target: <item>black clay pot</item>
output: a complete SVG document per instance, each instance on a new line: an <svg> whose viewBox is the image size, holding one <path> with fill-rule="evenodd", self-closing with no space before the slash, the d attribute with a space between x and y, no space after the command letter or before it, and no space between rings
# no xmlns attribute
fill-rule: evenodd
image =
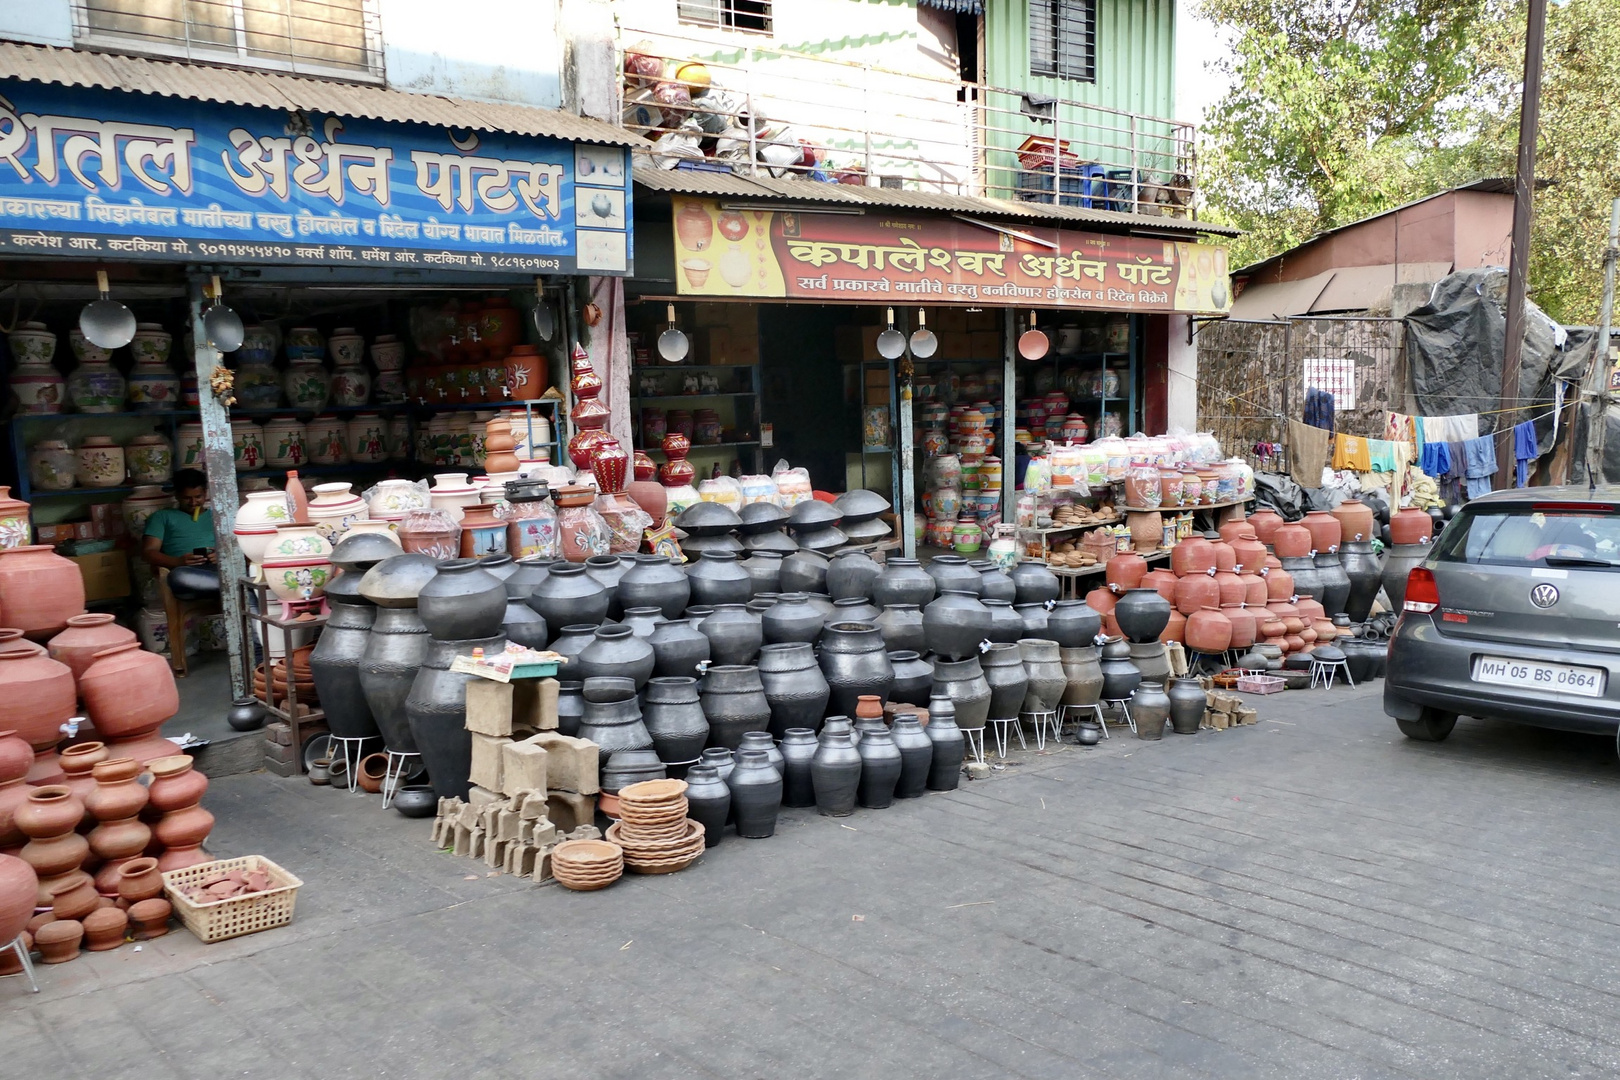
<svg viewBox="0 0 1620 1080"><path fill-rule="evenodd" d="M449 671L451 664L458 657L470 657L475 649L482 649L487 656L504 649L504 638L494 636L456 641L430 640L405 702L405 712L412 738L436 792L442 797L467 798L470 786L471 734L466 728L466 685L474 676Z"/></svg>
<svg viewBox="0 0 1620 1080"><path fill-rule="evenodd" d="M936 594L936 586L934 580L916 559L890 557L871 587L871 600L881 608L899 604L910 604L920 609L933 600Z"/></svg>
<svg viewBox="0 0 1620 1080"><path fill-rule="evenodd" d="M1061 582L1042 562L1031 560L1017 563L1009 574L1015 585L1015 606L1026 604L1056 601L1061 594Z"/></svg>
<svg viewBox="0 0 1620 1080"><path fill-rule="evenodd" d="M1132 696L1130 707L1138 739L1154 741L1162 738L1165 725L1171 714L1171 700L1165 691L1163 684L1157 681L1144 679Z"/></svg>
<svg viewBox="0 0 1620 1080"><path fill-rule="evenodd" d="M379 562L364 574L360 582L359 593L379 607L396 607L416 608L419 590L437 573L438 564L427 556L413 553L396 555Z"/></svg>
<svg viewBox="0 0 1620 1080"><path fill-rule="evenodd" d="M894 673L894 680L890 694L890 700L926 707L931 696L934 678L933 665L920 657L918 652L911 650L894 650L887 654Z"/></svg>
<svg viewBox="0 0 1620 1080"><path fill-rule="evenodd" d="M646 686L642 710L644 723L661 760L667 763L679 764L696 761L707 744L709 725L702 711L696 678L687 677L659 677L649 680Z"/></svg>
<svg viewBox="0 0 1620 1080"><path fill-rule="evenodd" d="M327 590L330 616L310 656L310 665L319 698L332 734L342 738L378 738L381 733L373 717L360 680L360 664L370 639L370 630L378 608L357 593L362 574L346 570L334 578Z"/></svg>
<svg viewBox="0 0 1620 1080"><path fill-rule="evenodd" d="M864 730L857 748L861 761L861 772L856 799L861 807L872 809L882 809L892 805L903 765L902 756L889 730L880 723Z"/></svg>
<svg viewBox="0 0 1620 1080"><path fill-rule="evenodd" d="M1170 704L1170 723L1175 734L1197 734L1201 725L1207 702L1206 693L1196 680L1191 678L1177 678L1169 684L1167 694Z"/></svg>
<svg viewBox="0 0 1620 1080"><path fill-rule="evenodd" d="M529 556L515 561L513 574L507 576L504 582L509 599L525 600L548 574L554 560L538 556Z"/></svg>
<svg viewBox="0 0 1620 1080"><path fill-rule="evenodd" d="M1141 673L1144 680L1151 680L1164 683L1172 677L1172 671L1165 643L1156 641L1148 642L1131 642L1128 647L1131 661Z"/></svg>
<svg viewBox="0 0 1620 1080"><path fill-rule="evenodd" d="M810 603L806 593L781 593L774 604L760 616L764 641L771 644L797 642L813 643L819 638L825 623L825 617L818 607Z"/></svg>
<svg viewBox="0 0 1620 1080"><path fill-rule="evenodd" d="M1431 544L1413 544L1409 545L1390 545L1386 550L1382 579L1382 585L1391 603L1393 612L1400 613L1403 609L1407 581L1410 571L1426 561L1431 551Z"/></svg>
<svg viewBox="0 0 1620 1080"><path fill-rule="evenodd" d="M379 607L376 612L359 665L359 680L369 708L382 734L387 749L399 753L416 753L417 749L406 715L405 704L430 639L414 607Z"/></svg>
<svg viewBox="0 0 1620 1080"><path fill-rule="evenodd" d="M1013 719L1017 717L1027 695L1028 679L1017 644L996 643L980 657L980 663L991 692L988 715L989 719Z"/></svg>
<svg viewBox="0 0 1620 1080"><path fill-rule="evenodd" d="M334 545L329 557L333 565L346 572L354 573L357 582L371 567L402 552L398 541L373 532L349 533Z"/></svg>
<svg viewBox="0 0 1620 1080"><path fill-rule="evenodd" d="M827 572L827 592L836 600L851 598L870 599L875 582L882 572L882 568L867 554L861 551L842 551L832 557Z"/></svg>
<svg viewBox="0 0 1620 1080"><path fill-rule="evenodd" d="M858 697L864 695L874 695L887 702L895 675L885 651L882 637L876 627L868 623L831 623L824 630L821 641L820 664L830 688L830 708L837 714L854 716Z"/></svg>
<svg viewBox="0 0 1620 1080"><path fill-rule="evenodd" d="M261 729L264 725L268 714L263 704L254 698L246 697L233 699L231 706L226 715L227 722L233 730L245 732Z"/></svg>
<svg viewBox="0 0 1620 1080"><path fill-rule="evenodd" d="M535 650L546 650L549 640L548 629L543 618L526 603L524 598L513 598L509 596L506 602L501 630L502 635L508 640Z"/></svg>
<svg viewBox="0 0 1620 1080"><path fill-rule="evenodd" d="M812 777L812 762L818 746L816 734L811 728L795 727L784 732L780 745L782 756L783 794L782 805L791 808L815 806L814 787Z"/></svg>
<svg viewBox="0 0 1620 1080"><path fill-rule="evenodd" d="M571 674L577 674L577 659L581 652L594 641L597 624L573 624L562 627L551 643L550 649L568 660L569 664L564 670Z"/></svg>
<svg viewBox="0 0 1620 1080"><path fill-rule="evenodd" d="M823 728L811 765L811 772L815 804L820 814L835 817L849 816L854 812L863 764L860 754L852 739L852 730L847 719L828 722Z"/></svg>
<svg viewBox="0 0 1620 1080"><path fill-rule="evenodd" d="M1023 662L1028 680L1025 699L1021 711L1027 713L1044 713L1057 711L1067 687L1067 679L1062 666L1059 646L1050 639L1027 638L1019 642L1020 656Z"/></svg>
<svg viewBox="0 0 1620 1080"><path fill-rule="evenodd" d="M750 578L752 594L756 597L762 593L777 593L781 591L780 580L783 558L781 552L769 551L756 551L738 564Z"/></svg>
<svg viewBox="0 0 1620 1080"><path fill-rule="evenodd" d="M779 594L761 594L750 600L745 609L757 617L761 617L767 611L777 603Z"/></svg>
<svg viewBox="0 0 1620 1080"><path fill-rule="evenodd" d="M895 603L884 607L875 622L884 640L886 648L891 651L903 650L921 653L927 651L927 646L921 610L917 605L908 603Z"/></svg>
<svg viewBox="0 0 1620 1080"><path fill-rule="evenodd" d="M970 566L964 557L955 555L941 555L933 558L924 569L934 579L937 595L949 591L968 592L976 598L983 583L980 574Z"/></svg>
<svg viewBox="0 0 1620 1080"><path fill-rule="evenodd" d="M1045 638L1049 611L1046 602L1034 602L1025 604L1014 604L1014 609L1023 621L1025 638Z"/></svg>
<svg viewBox="0 0 1620 1080"><path fill-rule="evenodd" d="M714 766L700 763L689 768L686 773L688 816L705 827L705 848L712 848L722 841L730 809L731 796L729 788Z"/></svg>
<svg viewBox="0 0 1620 1080"><path fill-rule="evenodd" d="M1104 681L1097 648L1091 644L1083 648L1060 648L1060 658L1066 681L1066 687L1061 700L1062 705L1083 707L1094 705L1099 701Z"/></svg>
<svg viewBox="0 0 1620 1080"><path fill-rule="evenodd" d="M690 601L690 584L684 571L670 559L661 555L644 554L636 555L634 563L617 579L617 599L625 609L644 606L656 606L667 620L679 618Z"/></svg>
<svg viewBox="0 0 1620 1080"><path fill-rule="evenodd" d="M504 584L517 570L516 562L511 555L503 552L490 554L479 558L478 563L481 568L494 576Z"/></svg>
<svg viewBox="0 0 1620 1080"><path fill-rule="evenodd" d="M705 749L700 756L700 764L714 768L719 779L723 782L728 778L735 765L734 751L728 748L720 747L711 747Z"/></svg>
<svg viewBox="0 0 1620 1080"><path fill-rule="evenodd" d="M740 762L743 755L751 751L759 751L766 754L768 764L780 774L783 766L783 756L769 732L763 731L745 732L737 750L733 752L734 758Z"/></svg>
<svg viewBox="0 0 1620 1080"><path fill-rule="evenodd" d="M822 614L824 623L830 621L834 621L832 617L837 609L834 601L827 595L823 593L807 593L806 597L808 602Z"/></svg>
<svg viewBox="0 0 1620 1080"><path fill-rule="evenodd" d="M622 678L611 681L588 677L583 685L584 709L578 737L589 740L597 745L600 756L599 765L605 765L610 754L625 750L652 750L654 746L651 736L643 722L639 701L633 689Z"/></svg>
<svg viewBox="0 0 1620 1080"><path fill-rule="evenodd" d="M969 564L980 576L981 585L979 595L981 600L1003 600L1012 605L1016 598L1016 587L1010 576L1006 572L989 560L973 560Z"/></svg>
<svg viewBox="0 0 1620 1080"><path fill-rule="evenodd" d="M758 670L770 711L769 731L773 736L784 737L789 728L807 728L813 733L820 729L831 691L810 644L802 642L767 644L759 652Z"/></svg>
<svg viewBox="0 0 1620 1080"><path fill-rule="evenodd" d="M1344 568L1339 551L1315 554L1314 562L1323 590L1320 600L1329 618L1346 612L1351 585L1350 579Z"/></svg>
<svg viewBox="0 0 1620 1080"><path fill-rule="evenodd" d="M1323 592L1323 580L1313 558L1308 556L1302 556L1281 558L1282 568L1292 576L1295 596L1308 596L1321 602Z"/></svg>
<svg viewBox="0 0 1620 1080"><path fill-rule="evenodd" d="M652 645L634 634L629 626L616 625L599 627L594 634L594 639L579 654L574 670L583 680L601 677L620 677L632 680L638 690L652 676L655 663Z"/></svg>
<svg viewBox="0 0 1620 1080"><path fill-rule="evenodd" d="M710 727L708 746L734 750L740 745L743 734L749 731L768 730L771 714L757 668L749 665L717 665L709 668L702 681L699 698Z"/></svg>
<svg viewBox="0 0 1620 1080"><path fill-rule="evenodd" d="M993 615L978 599L975 593L954 589L942 590L938 597L923 610L924 632L929 651L948 659L962 659L977 654L980 642L989 637ZM979 575L968 569L964 560L961 569L976 580Z"/></svg>
<svg viewBox="0 0 1620 1080"><path fill-rule="evenodd" d="M1341 565L1350 583L1344 608L1352 623L1364 622L1369 615L1379 589L1382 577L1382 563L1368 542L1348 542L1341 545L1339 554Z"/></svg>
<svg viewBox="0 0 1620 1080"><path fill-rule="evenodd" d="M723 603L716 606L716 610L696 627L709 640L711 659L716 665L744 665L753 663L764 640L761 617L750 612L740 603Z"/></svg>
<svg viewBox="0 0 1620 1080"><path fill-rule="evenodd" d="M893 794L894 798L919 798L926 789L933 758L933 745L915 714L897 716L891 729L892 741L900 753L902 766Z"/></svg>
<svg viewBox="0 0 1620 1080"><path fill-rule="evenodd" d="M960 779L960 769L965 756L965 738L956 721L955 708L948 696L934 695L929 706L929 723L924 731L932 746L931 761L926 785L929 790L946 791L957 789Z"/></svg>
<svg viewBox="0 0 1620 1080"><path fill-rule="evenodd" d="M564 680L559 682L557 710L558 716L558 730L562 735L577 736L584 712L583 683L578 680Z"/></svg>
<svg viewBox="0 0 1620 1080"><path fill-rule="evenodd" d="M842 598L834 601L832 613L827 622L862 622L876 624L881 615L881 610L865 598Z"/></svg>
<svg viewBox="0 0 1620 1080"><path fill-rule="evenodd" d="M654 751L645 749L615 751L600 767L599 782L603 792L614 793L639 782L667 778L667 769Z"/></svg>
<svg viewBox="0 0 1620 1080"><path fill-rule="evenodd" d="M1129 660L1129 645L1121 639L1112 639L1102 647L1102 657L1099 665L1103 678L1103 685L1100 693L1103 700L1128 700L1141 683L1142 677L1140 670Z"/></svg>
<svg viewBox="0 0 1620 1080"><path fill-rule="evenodd" d="M1024 635L1024 623L1022 617L1014 610L1010 601L1002 599L981 599L981 604L991 612L990 630L987 636L990 641L998 643L1017 643Z"/></svg>
<svg viewBox="0 0 1620 1080"><path fill-rule="evenodd" d="M1079 648L1092 646L1102 626L1101 615L1081 600L1057 601L1049 613L1044 637L1057 641L1062 648Z"/></svg>
<svg viewBox="0 0 1620 1080"><path fill-rule="evenodd" d="M783 795L783 780L777 769L773 768L763 750L745 750L740 753L738 763L726 781L731 792L732 812L738 835L747 838L768 838L774 834Z"/></svg>
<svg viewBox="0 0 1620 1080"><path fill-rule="evenodd" d="M786 556L782 563L780 575L780 592L825 593L828 559L819 553L811 551L798 551Z"/></svg>
<svg viewBox="0 0 1620 1080"><path fill-rule="evenodd" d="M691 591L689 605L716 606L722 604L744 605L753 597L752 579L739 563L734 552L707 551L696 561L688 565L686 569Z"/></svg>
<svg viewBox="0 0 1620 1080"><path fill-rule="evenodd" d="M621 616L620 624L629 628L635 636L645 641L649 640L659 625L665 621L660 609L654 606L628 607Z"/></svg>
<svg viewBox="0 0 1620 1080"><path fill-rule="evenodd" d="M957 724L962 731L975 731L983 729L987 721L991 697L991 689L982 669L979 657L975 655L964 660L956 661L935 657L933 661L935 680L932 701L943 697L952 703Z"/></svg>
<svg viewBox="0 0 1620 1080"><path fill-rule="evenodd" d="M1132 588L1120 597L1114 609L1114 616L1122 634L1132 643L1155 642L1168 625L1172 610L1172 604L1153 588Z"/></svg>
<svg viewBox="0 0 1620 1080"><path fill-rule="evenodd" d="M526 602L547 621L548 626L556 628L580 624L597 625L606 620L609 606L609 596L601 583L589 575L582 564L557 563L551 567L545 579L536 586Z"/></svg>
<svg viewBox="0 0 1620 1080"><path fill-rule="evenodd" d="M672 619L657 626L648 641L654 652L654 673L659 676L698 676L698 664L711 660L709 639L686 619Z"/></svg>
<svg viewBox="0 0 1620 1080"><path fill-rule="evenodd" d="M617 555L602 555L588 557L584 565L587 575L598 582L606 592L608 597L608 606L607 619L617 619L622 613L621 602L618 597L618 587L620 580L630 567Z"/></svg>
<svg viewBox="0 0 1620 1080"><path fill-rule="evenodd" d="M478 559L452 559L440 564L438 573L422 587L418 594L418 612L430 635L439 641L464 640L498 635L505 614L506 592L502 581L478 566Z"/></svg>

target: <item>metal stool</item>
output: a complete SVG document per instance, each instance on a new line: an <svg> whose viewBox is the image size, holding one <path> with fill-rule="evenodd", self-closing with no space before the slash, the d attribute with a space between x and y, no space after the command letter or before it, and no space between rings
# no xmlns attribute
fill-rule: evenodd
<svg viewBox="0 0 1620 1080"><path fill-rule="evenodd" d="M414 758L420 761L420 754L412 752L398 752L387 750L387 766L381 790L383 798L381 806L385 809L389 806L400 785L406 770L406 759Z"/></svg>
<svg viewBox="0 0 1620 1080"><path fill-rule="evenodd" d="M20 933L13 941L0 947L0 951L10 949L15 951L20 961L22 973L26 975L33 993L40 993L35 977L29 951L24 944L22 935Z"/></svg>
<svg viewBox="0 0 1620 1080"><path fill-rule="evenodd" d="M1110 738L1105 717L1100 703L1094 703L1090 705L1061 705L1059 711L1059 719L1057 723L1059 730L1066 721L1071 710L1081 714L1091 712L1102 728L1103 738Z"/></svg>
<svg viewBox="0 0 1620 1080"><path fill-rule="evenodd" d="M1100 707L1117 707L1133 734L1136 734L1136 725L1129 709L1129 698L1123 699L1103 699L1100 703ZM1104 727L1105 735L1107 728L1105 723Z"/></svg>
<svg viewBox="0 0 1620 1080"><path fill-rule="evenodd" d="M1010 741L1009 734L1009 728L1016 728L1021 748L1027 749L1019 718L1016 716L1009 719L1004 718L1000 719L992 718L987 720L987 724L993 728L999 757L1005 759Z"/></svg>
<svg viewBox="0 0 1620 1080"><path fill-rule="evenodd" d="M1336 674L1342 671L1344 677L1351 687L1356 687L1349 669L1347 659L1338 659L1320 660L1313 657L1311 664L1311 687L1315 688L1319 683L1330 690L1334 684Z"/></svg>
<svg viewBox="0 0 1620 1080"><path fill-rule="evenodd" d="M981 763L985 763L984 727L974 729L963 728L962 730L968 755L973 760Z"/></svg>
<svg viewBox="0 0 1620 1080"><path fill-rule="evenodd" d="M352 793L357 790L358 772L358 765L363 756L365 738L342 738L331 735L330 743L336 752L331 755L334 762L341 756L347 778L347 790Z"/></svg>
<svg viewBox="0 0 1620 1080"><path fill-rule="evenodd" d="M1059 739L1058 724L1058 712L1054 710L1025 712L1020 714L1020 722L1026 719L1033 724L1037 750L1044 751L1046 742L1046 730L1049 724L1054 730L1053 740Z"/></svg>

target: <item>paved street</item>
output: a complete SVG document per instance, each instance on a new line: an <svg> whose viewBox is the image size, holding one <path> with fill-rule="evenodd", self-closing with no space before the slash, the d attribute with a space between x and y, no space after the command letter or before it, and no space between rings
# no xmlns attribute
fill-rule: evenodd
<svg viewBox="0 0 1620 1080"><path fill-rule="evenodd" d="M577 894L502 877L428 848L428 822L408 822L365 799L259 774L216 779L206 804L219 816L215 852L267 854L306 880L293 927L206 947L184 934L39 971L44 993L0 979L0 1072L13 1077L589 1077L1272 1078L1613 1076L1620 1067L1619 888L1611 825L1620 802L1620 771L1607 741L1464 720L1446 745L1411 744L1381 714L1376 689L1288 694L1262 702L1259 726L1147 744L1119 736L1094 753L1067 746L961 788L839 822L793 810L772 841L727 840L694 868L666 878L627 878L601 894Z"/></svg>

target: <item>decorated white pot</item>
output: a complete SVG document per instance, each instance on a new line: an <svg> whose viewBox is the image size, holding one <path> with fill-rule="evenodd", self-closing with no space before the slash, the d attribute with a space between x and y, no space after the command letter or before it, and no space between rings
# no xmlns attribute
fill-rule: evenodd
<svg viewBox="0 0 1620 1080"><path fill-rule="evenodd" d="M249 420L237 419L230 422L232 434L234 459L238 471L251 471L265 467L266 458L264 432L260 425Z"/></svg>
<svg viewBox="0 0 1620 1080"><path fill-rule="evenodd" d="M371 358L379 372L397 372L404 368L404 344L393 334L384 334L377 337L371 345Z"/></svg>
<svg viewBox="0 0 1620 1080"><path fill-rule="evenodd" d="M388 460L405 460L411 456L410 422L406 416L401 415L388 418L387 423L386 446Z"/></svg>
<svg viewBox="0 0 1620 1080"><path fill-rule="evenodd" d="M344 538L360 533L375 533L386 537L397 545L402 546L397 534L397 522L392 520L376 519L353 521L349 526Z"/></svg>
<svg viewBox="0 0 1620 1080"><path fill-rule="evenodd" d="M462 519L464 507L476 505L482 500L479 490L468 482L468 473L441 473L434 476L430 496L430 503L433 508L448 511L458 522Z"/></svg>
<svg viewBox="0 0 1620 1080"><path fill-rule="evenodd" d="M364 463L378 463L387 459L386 425L379 413L360 413L350 419L347 425L347 431L350 454L353 461Z"/></svg>
<svg viewBox="0 0 1620 1080"><path fill-rule="evenodd" d="M341 539L352 522L369 518L369 509L365 501L352 492L350 482L331 482L313 486L314 496L308 505L308 514L313 527L334 546Z"/></svg>
<svg viewBox="0 0 1620 1080"><path fill-rule="evenodd" d="M263 424L266 449L266 465L275 468L296 468L306 461L305 425L293 416L275 416Z"/></svg>
<svg viewBox="0 0 1620 1080"><path fill-rule="evenodd" d="M305 424L304 447L307 460L314 464L325 465L347 463L349 458L347 425L343 419L329 414L315 417Z"/></svg>
<svg viewBox="0 0 1620 1080"><path fill-rule="evenodd" d="M404 373L400 371L384 371L378 373L372 383L371 392L372 403L380 405L403 405L407 399L407 385Z"/></svg>
<svg viewBox="0 0 1620 1080"><path fill-rule="evenodd" d="M187 422L179 425L177 430L174 461L177 468L203 468L205 461L202 426L200 422Z"/></svg>
<svg viewBox="0 0 1620 1080"><path fill-rule="evenodd" d="M72 489L76 483L77 455L65 440L45 440L33 445L29 453L29 469L31 483L34 489L45 491L59 491Z"/></svg>
<svg viewBox="0 0 1620 1080"><path fill-rule="evenodd" d="M331 575L332 568L329 560L331 545L315 526L287 526L278 530L264 547L261 563L266 582L277 597L285 601L309 600L322 595Z"/></svg>
<svg viewBox="0 0 1620 1080"><path fill-rule="evenodd" d="M163 329L161 323L143 322L137 324L137 330L130 345L133 356L138 364L144 361L154 361L160 366L167 367L172 345L172 335Z"/></svg>
<svg viewBox="0 0 1620 1080"><path fill-rule="evenodd" d="M132 483L138 484L165 484L171 479L173 472L174 449L162 435L148 434L133 439L126 447L126 459Z"/></svg>
<svg viewBox="0 0 1620 1080"><path fill-rule="evenodd" d="M337 367L360 365L364 358L365 346L364 339L352 328L340 326L326 342L327 348Z"/></svg>
<svg viewBox="0 0 1620 1080"><path fill-rule="evenodd" d="M268 365L273 363L277 348L277 334L273 328L255 324L244 327L243 343L233 356L239 365Z"/></svg>
<svg viewBox="0 0 1620 1080"><path fill-rule="evenodd" d="M127 534L137 539L144 535L146 521L158 510L176 507L174 495L165 493L159 485L136 486L131 494L121 502Z"/></svg>
<svg viewBox="0 0 1620 1080"><path fill-rule="evenodd" d="M79 412L90 414L114 413L123 411L126 398L126 381L124 376L111 365L110 360L91 360L82 364L69 375L66 382L69 399Z"/></svg>
<svg viewBox="0 0 1620 1080"><path fill-rule="evenodd" d="M288 404L294 409L316 411L326 408L331 395L331 377L318 359L294 360L283 377L282 384Z"/></svg>
<svg viewBox="0 0 1620 1080"><path fill-rule="evenodd" d="M429 504L429 498L415 482L401 479L386 479L378 482L372 492L369 504L371 518L400 520L409 510L426 508Z"/></svg>
<svg viewBox="0 0 1620 1080"><path fill-rule="evenodd" d="M168 367L167 361L152 355L139 359L128 380L128 399L132 408L138 411L172 410L180 407L181 378Z"/></svg>
<svg viewBox="0 0 1620 1080"><path fill-rule="evenodd" d="M369 403L371 391L371 377L358 362L344 364L340 364L332 376L331 382L332 405L339 407L358 407Z"/></svg>
<svg viewBox="0 0 1620 1080"><path fill-rule="evenodd" d="M243 505L238 509L235 521L238 527L261 528L277 528L292 524L292 508L284 491L275 489L247 491Z"/></svg>
<svg viewBox="0 0 1620 1080"><path fill-rule="evenodd" d="M325 356L325 343L319 331L311 327L295 327L287 332L285 340L286 354L289 360L296 362L306 360L320 361Z"/></svg>
<svg viewBox="0 0 1620 1080"><path fill-rule="evenodd" d="M122 485L126 474L126 465L124 448L114 443L109 436L89 436L78 449L75 475L80 486L92 488L114 487Z"/></svg>
<svg viewBox="0 0 1620 1080"><path fill-rule="evenodd" d="M91 343L83 334L81 329L76 324L69 332L71 350L77 361L81 364L91 362L110 361L113 351Z"/></svg>
<svg viewBox="0 0 1620 1080"><path fill-rule="evenodd" d="M60 412L67 396L65 381L51 364L56 345L56 337L40 322L24 322L19 329L7 336L14 362L9 384L19 400L19 411L24 413L47 414Z"/></svg>

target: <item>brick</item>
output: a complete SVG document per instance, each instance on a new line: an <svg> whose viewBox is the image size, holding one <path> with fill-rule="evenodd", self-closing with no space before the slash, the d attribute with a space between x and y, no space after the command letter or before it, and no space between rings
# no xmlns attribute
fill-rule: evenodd
<svg viewBox="0 0 1620 1080"><path fill-rule="evenodd" d="M510 792L529 790L545 791L548 787L548 754L545 748L531 741L526 740L522 742L505 742L501 748L502 762L502 791Z"/></svg>
<svg viewBox="0 0 1620 1080"><path fill-rule="evenodd" d="M267 724L264 730L265 743L285 746L290 746L292 742L292 735L291 726L287 722L278 720Z"/></svg>
<svg viewBox="0 0 1620 1080"><path fill-rule="evenodd" d="M465 695L466 707L465 727L468 731L486 736L497 737L510 737L513 733L513 690L512 685L485 679L475 679L468 682Z"/></svg>
<svg viewBox="0 0 1620 1080"><path fill-rule="evenodd" d="M300 757L298 749L290 745L285 745L266 742L264 746L264 755L267 760L284 764L297 762Z"/></svg>
<svg viewBox="0 0 1620 1080"><path fill-rule="evenodd" d="M291 777L297 775L298 763L293 761L278 761L267 757L263 761L263 766L266 771L282 777Z"/></svg>
<svg viewBox="0 0 1620 1080"><path fill-rule="evenodd" d="M582 825L590 825L594 823L596 804L595 795L586 795L568 791L554 791L548 792L548 815L553 824L561 831L566 833L571 832Z"/></svg>
<svg viewBox="0 0 1620 1080"><path fill-rule="evenodd" d="M503 841L517 840L520 836L521 819L515 811L503 810L496 815L496 836Z"/></svg>
<svg viewBox="0 0 1620 1080"><path fill-rule="evenodd" d="M540 746L547 751L548 790L561 790L590 795L599 792L598 770L600 753L598 747L589 740L561 735L554 731L542 731L527 741Z"/></svg>
<svg viewBox="0 0 1620 1080"><path fill-rule="evenodd" d="M558 679L547 678L536 680L525 680L514 684L514 724L535 731L557 730L558 724L557 710L558 698Z"/></svg>
<svg viewBox="0 0 1620 1080"><path fill-rule="evenodd" d="M493 802L502 801L502 795L496 791L487 789L478 785L474 785L470 788L468 804L476 809Z"/></svg>
<svg viewBox="0 0 1620 1080"><path fill-rule="evenodd" d="M509 738L489 736L473 733L471 737L471 756L470 779L473 784L493 792L503 791L502 774L502 748L510 743Z"/></svg>
<svg viewBox="0 0 1620 1080"><path fill-rule="evenodd" d="M547 813L546 800L546 792L542 790L524 791L513 792L512 800L517 806L518 812L524 820L544 819Z"/></svg>

